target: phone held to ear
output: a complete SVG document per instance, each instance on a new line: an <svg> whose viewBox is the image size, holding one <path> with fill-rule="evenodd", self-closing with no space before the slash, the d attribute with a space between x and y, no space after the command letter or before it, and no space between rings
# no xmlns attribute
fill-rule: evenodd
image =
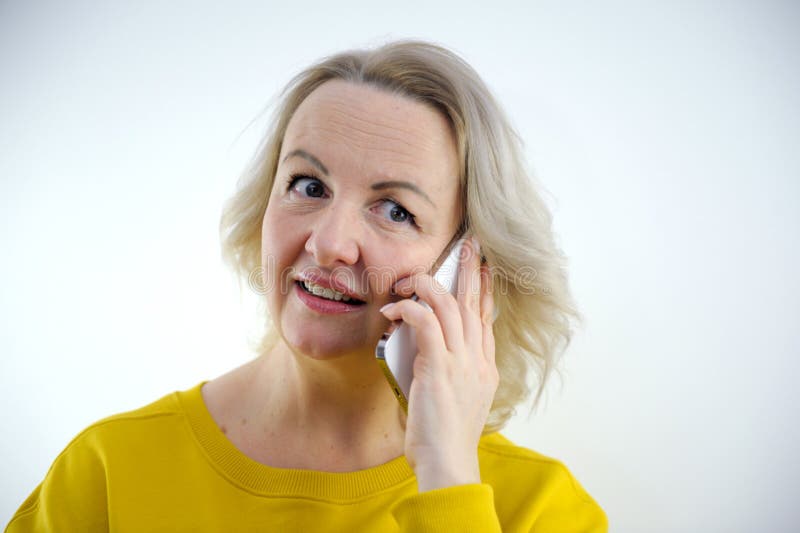
<svg viewBox="0 0 800 533"><path fill-rule="evenodd" d="M394 323L383 335L376 347L376 357L395 395L403 410L407 412L410 388L413 377L413 368L414 360L418 351L415 332L410 326L402 322L398 325ZM460 255L465 239L461 238L453 244L447 256L432 277L450 293L455 296L457 288L457 279ZM430 309L426 302L419 302ZM417 296L413 295L412 299L417 300Z"/></svg>

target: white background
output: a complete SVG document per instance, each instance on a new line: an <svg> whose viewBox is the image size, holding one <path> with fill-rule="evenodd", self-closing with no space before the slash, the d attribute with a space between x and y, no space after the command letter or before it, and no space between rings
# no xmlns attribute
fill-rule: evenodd
<svg viewBox="0 0 800 533"><path fill-rule="evenodd" d="M302 2L297 8L263 2L30 2L0 1L0 294L0 386L3 392L0 482L0 521L5 524L71 438L91 422L211 378L247 360L248 311L219 258L218 214L264 127L263 120L248 128L272 95L300 69L325 54L395 38L416 37L437 41L463 55L481 74L509 112L526 143L527 154L550 193L561 246L570 258L572 286L587 323L566 354L563 384L555 382L540 410L528 420L520 415L505 432L518 443L563 460L607 512L615 532L789 532L800 520L799 402L796 380L800 372L798 245L800 185L800 9L796 2L481 2L474 8L463 2Z"/></svg>

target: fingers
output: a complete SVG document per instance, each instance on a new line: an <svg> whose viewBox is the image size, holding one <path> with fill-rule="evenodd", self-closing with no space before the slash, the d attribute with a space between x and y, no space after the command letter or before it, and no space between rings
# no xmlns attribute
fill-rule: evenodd
<svg viewBox="0 0 800 533"><path fill-rule="evenodd" d="M458 282L459 290L457 294L457 298L464 308L468 309L477 313L479 310L479 304L481 279L480 274L480 248L476 238L473 237L465 241L460 254L458 274Z"/></svg>
<svg viewBox="0 0 800 533"><path fill-rule="evenodd" d="M482 286L480 250L476 239L472 237L465 240L460 252L456 273L456 285L455 298L446 292L444 287L437 283L431 275L420 274L398 281L394 290L399 294L405 296L415 293L421 300L429 305L439 319L444 340L448 350L454 353L465 353L476 354L482 346L483 338L483 328L481 324L481 300ZM471 350L460 350L465 346L475 347Z"/></svg>
<svg viewBox="0 0 800 533"><path fill-rule="evenodd" d="M488 266L480 266L480 272L482 281L480 298L481 320L482 344L484 357L493 367L495 364L495 341L493 332L494 312L493 284L490 271Z"/></svg>
<svg viewBox="0 0 800 533"><path fill-rule="evenodd" d="M416 334L418 350L422 353L429 353L431 348L437 349L446 344L439 320L431 309L412 299L405 299L398 302L388 304L380 310L386 318L393 321L401 319L413 328Z"/></svg>
<svg viewBox="0 0 800 533"><path fill-rule="evenodd" d="M483 281L480 265L480 249L476 238L472 237L465 242L461 252L458 271L458 286L456 298L461 314L465 343L470 346L481 346L483 334L480 316L481 297Z"/></svg>
<svg viewBox="0 0 800 533"><path fill-rule="evenodd" d="M450 352L460 352L464 344L464 334L462 320L457 303L441 284L440 284L431 276L424 273L400 280L395 287L399 294L414 292L421 302L413 302L424 309L423 302L432 308L432 312L428 311L434 319L438 319L438 327L445 345ZM399 303L412 300L403 300Z"/></svg>

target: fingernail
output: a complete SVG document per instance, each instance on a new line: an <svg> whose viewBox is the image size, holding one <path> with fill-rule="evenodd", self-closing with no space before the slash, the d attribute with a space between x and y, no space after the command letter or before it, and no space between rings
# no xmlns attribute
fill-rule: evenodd
<svg viewBox="0 0 800 533"><path fill-rule="evenodd" d="M408 278L406 277L395 282L392 286L390 291L391 295L396 295L401 292L407 287L408 283Z"/></svg>
<svg viewBox="0 0 800 533"><path fill-rule="evenodd" d="M473 235L471 238L471 242L473 249L478 256L480 257L480 246L479 242L475 236Z"/></svg>
<svg viewBox="0 0 800 533"><path fill-rule="evenodd" d="M392 307L395 303L394 302L386 304L380 308L379 312L383 313L383 312Z"/></svg>

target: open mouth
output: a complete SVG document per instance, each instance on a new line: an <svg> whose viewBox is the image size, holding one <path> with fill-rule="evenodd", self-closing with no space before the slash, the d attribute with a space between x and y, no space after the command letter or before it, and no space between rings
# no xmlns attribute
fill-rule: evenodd
<svg viewBox="0 0 800 533"><path fill-rule="evenodd" d="M357 306L359 305L363 305L367 302L345 295L342 293L329 288L322 287L306 281L299 280L295 282L306 293L320 298L345 304Z"/></svg>

